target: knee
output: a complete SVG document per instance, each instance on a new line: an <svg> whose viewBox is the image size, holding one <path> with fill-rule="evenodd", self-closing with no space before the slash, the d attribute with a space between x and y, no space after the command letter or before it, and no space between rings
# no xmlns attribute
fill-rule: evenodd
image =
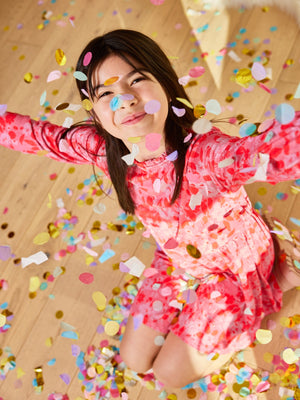
<svg viewBox="0 0 300 400"><path fill-rule="evenodd" d="M134 346L128 346L125 342L121 341L120 348L120 355L123 361L126 365L129 368L133 371L139 373L145 373L150 369L152 368L152 364L143 357L143 354L138 353L136 350Z"/></svg>
<svg viewBox="0 0 300 400"><path fill-rule="evenodd" d="M181 372L181 370L185 366L176 364L175 366L170 359L169 363L168 360L163 360L158 358L158 359L154 361L153 366L153 371L156 378L159 382L163 383L166 387L173 388L182 388L188 384L192 383L191 381L187 381Z"/></svg>

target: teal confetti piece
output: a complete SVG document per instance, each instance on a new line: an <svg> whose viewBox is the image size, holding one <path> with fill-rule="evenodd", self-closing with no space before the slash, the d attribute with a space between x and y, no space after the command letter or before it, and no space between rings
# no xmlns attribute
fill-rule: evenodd
<svg viewBox="0 0 300 400"><path fill-rule="evenodd" d="M115 253L112 249L108 249L104 251L104 252L99 259L100 263L102 263L106 261L115 255Z"/></svg>
<svg viewBox="0 0 300 400"><path fill-rule="evenodd" d="M76 339L78 339L78 334L76 332L70 331L65 331L63 332L62 332L61 336L65 338L74 339L78 340Z"/></svg>
<svg viewBox="0 0 300 400"><path fill-rule="evenodd" d="M292 217L290 219L291 222L298 226L300 226L300 220Z"/></svg>
<svg viewBox="0 0 300 400"><path fill-rule="evenodd" d="M88 78L87 77L83 72L79 71L75 71L73 74L74 77L78 80L83 81L87 81Z"/></svg>

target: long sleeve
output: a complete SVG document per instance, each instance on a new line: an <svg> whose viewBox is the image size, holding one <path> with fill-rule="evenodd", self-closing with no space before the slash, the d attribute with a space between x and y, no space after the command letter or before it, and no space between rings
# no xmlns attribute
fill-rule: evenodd
<svg viewBox="0 0 300 400"><path fill-rule="evenodd" d="M8 148L25 153L36 154L41 154L45 153L46 156L55 160L79 164L93 164L98 165L101 169L105 169L106 161L104 139L97 135L95 128L87 126L80 126L70 129L62 127L43 121L37 121L30 119L30 117L8 112L0 117L0 144Z"/></svg>
<svg viewBox="0 0 300 400"><path fill-rule="evenodd" d="M258 181L265 181L274 184L282 181L296 179L300 177L300 112L297 112L293 121L286 125L280 125L275 119L269 128L264 132L257 136L241 138L227 136L223 134L218 130L214 129L201 144L202 159L208 170L213 172L211 176L215 183L222 186L228 190L236 190L242 185Z"/></svg>

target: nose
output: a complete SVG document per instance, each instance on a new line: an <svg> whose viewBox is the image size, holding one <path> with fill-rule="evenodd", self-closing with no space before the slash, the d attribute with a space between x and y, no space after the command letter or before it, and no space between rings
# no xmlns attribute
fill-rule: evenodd
<svg viewBox="0 0 300 400"><path fill-rule="evenodd" d="M136 104L138 100L137 99L134 95L130 94L122 94L120 97L121 101L122 101L120 109L121 108L125 108L130 107Z"/></svg>

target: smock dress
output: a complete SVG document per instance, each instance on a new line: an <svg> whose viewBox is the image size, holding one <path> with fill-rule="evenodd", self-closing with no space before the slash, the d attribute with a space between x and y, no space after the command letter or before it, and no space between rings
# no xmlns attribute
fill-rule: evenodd
<svg viewBox="0 0 300 400"><path fill-rule="evenodd" d="M242 185L256 181L266 181L271 183L300 178L300 111L291 123L282 126L275 120L266 124L267 128L261 135L242 138L227 136L214 126L208 133L192 137L187 153L181 192L174 204L169 203L174 189L175 173L172 155L163 154L157 158L135 163L128 170L127 178L130 191L136 205L136 214L156 240L157 247L149 276L143 280L131 309L133 318L164 334L171 332L202 353L227 353L243 349L255 340L255 334L265 316L281 309L282 293L272 273L274 250L269 230L253 208ZM36 153L46 149L47 156L55 160L81 164L87 163L96 165L108 175L104 139L98 136L94 127L78 127L70 131L45 121L33 121L29 117L11 113L0 116L0 144L12 149L28 153Z"/></svg>

